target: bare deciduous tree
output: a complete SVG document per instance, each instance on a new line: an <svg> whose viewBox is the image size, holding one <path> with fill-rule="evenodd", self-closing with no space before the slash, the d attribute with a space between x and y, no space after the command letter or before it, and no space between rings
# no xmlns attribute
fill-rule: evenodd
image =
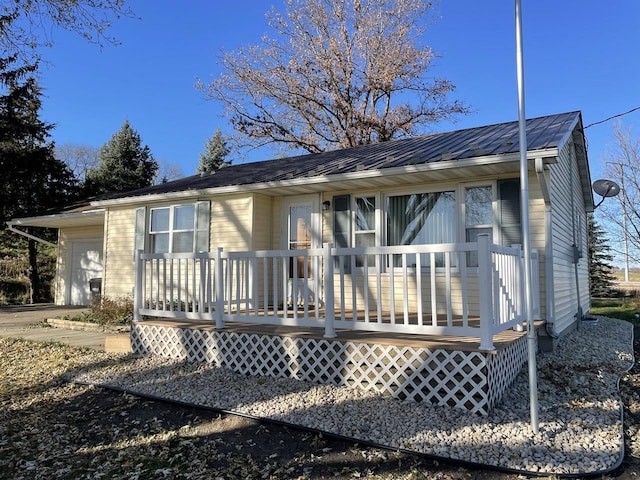
<svg viewBox="0 0 640 480"><path fill-rule="evenodd" d="M164 183L178 179L184 177L184 174L180 165L170 163L162 160L158 160L158 170L154 178L154 184Z"/></svg>
<svg viewBox="0 0 640 480"><path fill-rule="evenodd" d="M75 178L83 184L86 180L88 171L98 165L99 161L98 155L99 149L96 147L72 143L67 143L55 146L55 154L56 158L64 162L74 174Z"/></svg>
<svg viewBox="0 0 640 480"><path fill-rule="evenodd" d="M107 33L113 19L124 17L134 18L132 10L126 6L125 0L5 0L0 10L0 46L4 51L16 56L29 63L33 63L38 57L37 51L40 47L53 45L51 32L53 28L60 28L77 33L90 42L102 45L106 43L117 43L116 39Z"/></svg>
<svg viewBox="0 0 640 480"><path fill-rule="evenodd" d="M266 16L275 36L264 36L262 44L224 54L222 58L224 73L208 85L198 84L210 98L222 102L235 129L248 144L256 147L272 143L284 144L291 148L315 152L385 141L418 133L425 125L468 112L468 108L459 101L450 101L448 97L455 87L450 81L431 77L431 63L436 56L429 46L420 45L431 3L418 0L285 0L286 11L283 15L274 9Z"/></svg>
<svg viewBox="0 0 640 480"><path fill-rule="evenodd" d="M611 150L606 166L606 175L619 184L621 188L620 194L616 198L603 203L601 210L604 216L610 225L614 225L617 231L611 238L616 240L611 249L619 253L624 253L624 241L628 241L628 252L630 261L640 263L640 137L633 137L631 128L624 128L619 124L614 127L615 144Z"/></svg>

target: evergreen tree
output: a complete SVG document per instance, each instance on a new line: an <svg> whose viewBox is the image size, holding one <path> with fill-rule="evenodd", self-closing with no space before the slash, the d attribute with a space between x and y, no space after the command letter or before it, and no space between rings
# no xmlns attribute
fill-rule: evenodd
<svg viewBox="0 0 640 480"><path fill-rule="evenodd" d="M0 81L3 93L0 97L0 170L3 176L3 187L0 191L0 229L4 229L5 222L11 218L37 215L49 209L56 209L73 199L77 192L75 180L72 173L63 162L57 160L54 154L54 144L48 140L53 126L42 121L39 116L41 105L41 91L33 75L37 67L33 66L13 68L15 58L0 59ZM36 242L28 240L29 275L32 302L40 301L42 297L39 284Z"/></svg>
<svg viewBox="0 0 640 480"><path fill-rule="evenodd" d="M588 255L589 265L590 293L592 297L613 297L615 293L612 287L612 283L614 280L612 273L612 267L610 263L614 258L610 253L610 248L604 236L604 232L601 228L590 215L588 221Z"/></svg>
<svg viewBox="0 0 640 480"><path fill-rule="evenodd" d="M132 128L127 120L106 144L102 146L98 154L99 162L97 167L89 169L87 175L86 194L101 194L109 192L122 192L152 185L158 169L158 164L152 155L148 146L143 146L140 135Z"/></svg>
<svg viewBox="0 0 640 480"><path fill-rule="evenodd" d="M199 155L199 164L196 170L196 173L212 172L219 169L230 165L232 161L226 161L225 158L229 154L230 150L222 133L219 127L214 133L213 137L209 138L205 144L205 148L204 153Z"/></svg>

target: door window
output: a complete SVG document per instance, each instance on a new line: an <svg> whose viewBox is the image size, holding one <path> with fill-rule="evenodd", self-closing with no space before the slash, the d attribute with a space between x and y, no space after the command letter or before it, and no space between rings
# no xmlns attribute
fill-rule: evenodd
<svg viewBox="0 0 640 480"><path fill-rule="evenodd" d="M288 248L291 250L306 250L312 248L312 207L309 205L292 205L289 210L289 233ZM305 262L305 257L300 256L292 260L290 268L290 276L294 277L294 267L296 270L295 275L299 278L309 278L309 261Z"/></svg>

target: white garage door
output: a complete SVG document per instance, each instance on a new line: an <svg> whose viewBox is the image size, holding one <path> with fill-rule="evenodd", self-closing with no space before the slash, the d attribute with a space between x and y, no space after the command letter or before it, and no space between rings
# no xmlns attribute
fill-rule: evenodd
<svg viewBox="0 0 640 480"><path fill-rule="evenodd" d="M102 257L103 243L101 239L99 240L82 240L74 241L72 245L72 257L69 287L69 304L74 305L89 305L91 302L91 292L89 282L90 279L102 277L103 267Z"/></svg>

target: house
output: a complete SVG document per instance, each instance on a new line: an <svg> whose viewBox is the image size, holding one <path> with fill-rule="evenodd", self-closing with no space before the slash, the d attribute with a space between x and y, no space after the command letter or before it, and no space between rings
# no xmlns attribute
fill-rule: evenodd
<svg viewBox="0 0 640 480"><path fill-rule="evenodd" d="M313 347L344 360L344 351L331 344L350 335L371 333L379 344L383 336L401 335L418 353L417 339L457 338L478 340L473 352L484 359L446 368L458 373L481 366L483 381L498 376L500 385L477 401L478 391L446 393L434 400L484 412L500 398L502 390L526 360L524 341L517 340L503 359L497 354L500 335L521 331L524 319L521 242L518 122L511 122L303 156L243 164L97 200L76 209L52 215L12 220L10 227L41 226L59 228L56 304L87 304L90 278L101 278L102 295L113 297L135 295L136 318L152 317L134 324L133 349L162 353L169 351L191 358L221 362L219 348L213 354L209 336L224 334L224 342L233 342L229 329L242 323L259 329L287 327L303 336L317 327L322 330ZM586 216L594 206L581 113L571 112L527 120L529 201L534 305L541 347L552 348L554 340L575 328L589 307ZM374 380L361 378L329 380L335 383L382 383L386 366L378 364ZM292 352L287 350L283 367L268 374L304 376L300 369L291 367ZM413 386L403 390L403 397L430 397L413 379ZM258 367L242 366L246 351L234 360L239 371L255 372ZM285 351L285 335L268 349ZM314 380L323 381L334 374L323 370ZM494 361L497 369L508 373L497 374L488 367ZM311 355L326 363L323 352ZM163 326L156 318L174 322ZM169 329L175 339L166 343Z"/></svg>

